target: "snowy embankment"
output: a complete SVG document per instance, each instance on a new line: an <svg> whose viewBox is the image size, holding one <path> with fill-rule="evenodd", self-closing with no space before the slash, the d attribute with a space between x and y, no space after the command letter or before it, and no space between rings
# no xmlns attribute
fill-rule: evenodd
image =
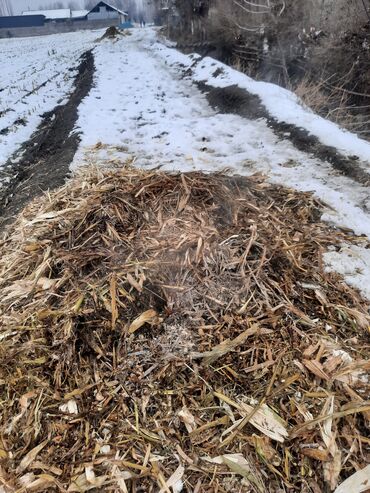
<svg viewBox="0 0 370 493"><path fill-rule="evenodd" d="M86 31L82 32L26 38L0 39L1 62L0 79L0 184L1 182L1 168L5 163L33 133L42 120L42 114L52 110L59 104L64 103L72 87L80 56L87 50L93 47L93 41L97 36L96 32Z"/></svg>
<svg viewBox="0 0 370 493"><path fill-rule="evenodd" d="M227 86L236 84L252 93L258 94L272 116L307 129L319 138L324 144L336 146L343 154L359 156L361 166L365 168L370 161L370 144L316 115L301 105L295 95L275 85L256 81L210 58L201 59L198 55L185 55L159 41L153 29L136 30L113 43L108 41L99 44L94 52L96 66L95 87L80 106L77 130L81 132L81 146L75 157L73 168L85 162L104 161L108 163L132 157L138 166L182 171L199 170L212 171L227 169L232 173L248 175L258 172L265 174L270 182L287 186L304 191L311 191L327 205L323 219L338 227L350 228L357 235L365 235L362 247L344 246L344 252L328 252L325 256L328 267L344 275L348 283L358 288L370 299L370 268L368 244L370 237L370 197L369 188L339 173L330 164L298 150L289 140L277 137L263 118L253 121L231 114L223 114L213 110L194 82L202 81L211 86ZM214 76L217 68L222 69L222 75Z"/></svg>
<svg viewBox="0 0 370 493"><path fill-rule="evenodd" d="M262 102L272 116L279 120L307 130L310 134L316 136L323 144L334 147L341 153L347 156L356 156L363 161L364 166L369 165L370 159L370 143L339 127L334 123L319 116L306 107L300 99L292 92L274 84L260 81L256 81L247 76L212 58L208 57L198 59L194 69L194 80L203 81L214 87L225 87L235 84L260 98ZM221 72L219 76L214 75L217 69Z"/></svg>

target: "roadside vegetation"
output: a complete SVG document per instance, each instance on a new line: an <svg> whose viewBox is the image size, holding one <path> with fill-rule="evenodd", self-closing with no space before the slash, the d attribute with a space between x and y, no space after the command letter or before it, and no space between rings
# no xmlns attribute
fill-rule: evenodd
<svg viewBox="0 0 370 493"><path fill-rule="evenodd" d="M370 2L366 0L309 0L193 0L189 2L180 0L166 1L156 0L158 18L166 27L169 35L185 50L197 50L202 54L209 54L255 78L279 84L296 92L308 106L325 117L344 126L366 138L370 137Z"/></svg>

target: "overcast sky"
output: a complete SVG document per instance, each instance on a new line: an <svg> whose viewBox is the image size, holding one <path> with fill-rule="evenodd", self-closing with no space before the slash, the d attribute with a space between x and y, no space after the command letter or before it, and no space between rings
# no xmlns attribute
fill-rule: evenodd
<svg viewBox="0 0 370 493"><path fill-rule="evenodd" d="M37 9L41 6L45 6L45 5L54 3L55 0L10 0L9 2L13 9L14 15L20 14L23 11L28 9L33 10ZM76 4L82 5L84 0L74 0ZM57 0L62 2L67 6L69 0Z"/></svg>

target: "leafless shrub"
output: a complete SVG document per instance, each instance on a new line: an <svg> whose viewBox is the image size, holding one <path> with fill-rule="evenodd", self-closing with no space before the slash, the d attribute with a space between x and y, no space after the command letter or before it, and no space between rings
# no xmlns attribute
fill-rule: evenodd
<svg viewBox="0 0 370 493"><path fill-rule="evenodd" d="M302 86L297 85L296 90L305 94L303 99L310 100L309 105L324 116L366 137L370 135L369 126L370 116L370 62L369 54L370 24L338 37L331 35L324 39L310 50L307 56L305 77L301 80Z"/></svg>
<svg viewBox="0 0 370 493"><path fill-rule="evenodd" d="M370 13L366 6L370 4L368 0L194 0L189 1L173 0L172 4L177 8L180 20L180 31L172 34L183 42L206 42L216 50L210 54L252 77L276 83L295 91L315 111L365 136L369 135L370 107L370 23L366 24ZM201 4L205 8L201 16Z"/></svg>
<svg viewBox="0 0 370 493"><path fill-rule="evenodd" d="M340 88L330 88L325 80L318 81L310 80L308 76L305 76L297 85L294 89L295 93L300 97L303 102L315 112L341 125L349 128L352 127L355 122L354 116L351 112L352 107L350 106L348 94Z"/></svg>

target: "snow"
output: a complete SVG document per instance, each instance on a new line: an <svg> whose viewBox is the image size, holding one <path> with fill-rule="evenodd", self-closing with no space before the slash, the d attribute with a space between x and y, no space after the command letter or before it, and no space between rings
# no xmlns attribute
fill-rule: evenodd
<svg viewBox="0 0 370 493"><path fill-rule="evenodd" d="M128 14L128 13L122 10L121 10L115 6L114 6L111 4L107 2L104 2L107 6L115 10L121 14L127 16Z"/></svg>
<svg viewBox="0 0 370 493"><path fill-rule="evenodd" d="M53 10L34 10L24 11L23 10L22 15L44 15L46 19L51 19L49 20L58 19L66 19L71 17L71 13L70 9L55 9Z"/></svg>
<svg viewBox="0 0 370 493"><path fill-rule="evenodd" d="M193 72L193 81L204 82L210 86L223 88L232 85L236 85L259 97L271 115L279 121L285 122L307 130L312 135L316 136L323 144L334 147L346 156L357 156L364 161L363 166L368 168L370 161L370 143L360 138L354 134L323 118L313 112L292 92L274 84L261 81L257 81L238 71L210 57L203 58L198 55L184 55L175 50L167 50L165 44L158 42L155 49L159 51L166 51L166 59L171 66L180 65L186 68L191 68Z"/></svg>
<svg viewBox="0 0 370 493"><path fill-rule="evenodd" d="M71 17L74 18L78 17L82 17L86 16L89 12L89 10L72 10L71 13Z"/></svg>
<svg viewBox="0 0 370 493"><path fill-rule="evenodd" d="M235 84L253 94L257 95L274 118L307 130L310 134L316 136L323 144L334 147L347 156L357 156L364 161L363 166L368 168L370 159L370 143L343 129L334 123L327 120L312 112L309 108L305 107L301 100L294 93L274 84L254 80L243 74L219 62L215 63L214 59L208 57L201 60L195 67L194 80L203 81L215 87L224 87ZM213 75L217 67L224 73L217 77Z"/></svg>
<svg viewBox="0 0 370 493"><path fill-rule="evenodd" d="M0 174L2 166L24 142L28 140L42 120L42 114L53 109L57 105L62 103L71 90L81 54L93 46L92 42L97 36L97 32L83 31L84 32L25 38L0 39L0 47L2 62L7 69L0 72Z"/></svg>
<svg viewBox="0 0 370 493"><path fill-rule="evenodd" d="M370 300L370 249L356 245L343 244L340 251L329 251L323 254L327 272L336 272L342 275L348 284L359 290Z"/></svg>

